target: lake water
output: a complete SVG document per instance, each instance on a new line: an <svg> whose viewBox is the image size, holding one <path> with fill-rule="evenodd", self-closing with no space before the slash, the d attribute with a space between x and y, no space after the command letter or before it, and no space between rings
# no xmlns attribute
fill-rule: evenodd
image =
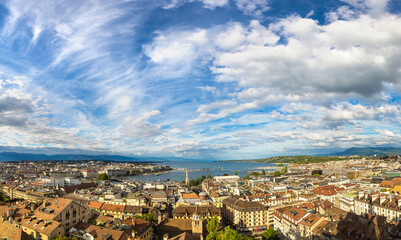
<svg viewBox="0 0 401 240"><path fill-rule="evenodd" d="M156 164L161 165L167 165L174 169L181 169L178 171L174 171L157 175L142 175L132 176L128 178L130 179L143 182L164 181L168 179L175 181L185 181L186 178L185 169L189 169L189 179L195 179L203 175L208 176L209 174L214 177L215 176L220 176L224 174L234 175L237 170L240 177L246 176L250 171L262 171L263 168L267 172L275 171L276 164L268 163L244 162L225 162L209 161L197 162L189 161L185 162L181 161L170 161L168 162L161 162ZM206 169L209 168L209 171Z"/></svg>

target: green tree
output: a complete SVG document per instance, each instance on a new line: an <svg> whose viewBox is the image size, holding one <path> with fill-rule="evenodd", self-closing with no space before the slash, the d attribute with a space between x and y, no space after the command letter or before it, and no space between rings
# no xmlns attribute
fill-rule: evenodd
<svg viewBox="0 0 401 240"><path fill-rule="evenodd" d="M60 235L56 237L52 240L79 240L75 237L71 238L66 236Z"/></svg>
<svg viewBox="0 0 401 240"><path fill-rule="evenodd" d="M0 193L0 202L6 202L6 203L10 202L10 199L5 196L1 191Z"/></svg>
<svg viewBox="0 0 401 240"><path fill-rule="evenodd" d="M98 180L104 181L105 180L110 180L110 177L106 174L108 173L101 173L100 175L99 173Z"/></svg>
<svg viewBox="0 0 401 240"><path fill-rule="evenodd" d="M261 173L262 175L266 175L266 172L264 168Z"/></svg>
<svg viewBox="0 0 401 240"><path fill-rule="evenodd" d="M208 177L206 178L211 179L212 178L211 174L208 174Z"/></svg>
<svg viewBox="0 0 401 240"><path fill-rule="evenodd" d="M236 171L235 174L236 175L238 176L238 171Z"/></svg>
<svg viewBox="0 0 401 240"><path fill-rule="evenodd" d="M262 238L264 240L278 240L280 239L279 234L280 233L272 228L270 228L268 229L263 233Z"/></svg>
<svg viewBox="0 0 401 240"><path fill-rule="evenodd" d="M224 228L224 231L220 231L219 230L217 239L220 240L249 240L253 239L253 238L242 235L228 226Z"/></svg>
<svg viewBox="0 0 401 240"><path fill-rule="evenodd" d="M158 222L157 216L152 213L147 213L149 214L135 215L134 218L145 220L151 222L153 226L157 226Z"/></svg>
<svg viewBox="0 0 401 240"><path fill-rule="evenodd" d="M217 235L218 231L217 231L220 225L220 220L218 216L213 216L213 217L209 219L206 225L207 230L208 232L208 236L207 234L206 240L218 240Z"/></svg>

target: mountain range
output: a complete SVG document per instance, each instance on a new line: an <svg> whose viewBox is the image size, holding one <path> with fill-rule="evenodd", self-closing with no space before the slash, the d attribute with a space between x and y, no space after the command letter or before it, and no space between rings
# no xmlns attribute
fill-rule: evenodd
<svg viewBox="0 0 401 240"><path fill-rule="evenodd" d="M354 147L348 149L344 151L331 154L327 154L330 156L350 156L354 155L363 156L369 156L378 155L376 156L385 155L401 155L401 148L397 147Z"/></svg>
<svg viewBox="0 0 401 240"><path fill-rule="evenodd" d="M79 154L59 154L55 155L39 154L28 153L8 152L0 152L0 161L22 161L57 160L92 160L115 161L131 161L144 162L167 161L180 161L185 160L196 161L193 159L187 159L171 157L133 157L118 155L109 155L105 154L101 155ZM397 147L355 147L344 150L345 151L328 154L320 154L320 156L348 156L357 155L361 156L386 155L401 155L401 148Z"/></svg>

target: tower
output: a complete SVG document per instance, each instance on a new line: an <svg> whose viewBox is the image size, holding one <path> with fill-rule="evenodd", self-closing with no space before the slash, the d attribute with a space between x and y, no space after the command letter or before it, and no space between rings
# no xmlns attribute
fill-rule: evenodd
<svg viewBox="0 0 401 240"><path fill-rule="evenodd" d="M188 185L189 185L189 178L188 173L188 169L186 169L186 179L185 184Z"/></svg>
<svg viewBox="0 0 401 240"><path fill-rule="evenodd" d="M198 235L203 236L203 220L201 216L198 211L198 205L196 205L196 211L193 213L192 218L192 234L194 235Z"/></svg>

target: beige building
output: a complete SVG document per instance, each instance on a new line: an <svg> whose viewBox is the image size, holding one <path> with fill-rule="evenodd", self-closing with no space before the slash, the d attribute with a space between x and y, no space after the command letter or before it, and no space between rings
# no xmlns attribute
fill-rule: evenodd
<svg viewBox="0 0 401 240"><path fill-rule="evenodd" d="M50 221L52 220L60 223L65 229L67 231L73 227L79 222L84 221L82 222L87 222L92 216L91 212L85 207L84 207L70 199L60 198L49 199L45 200L41 206L34 211L34 216L38 219L42 219L45 221Z"/></svg>
<svg viewBox="0 0 401 240"><path fill-rule="evenodd" d="M244 201L231 197L224 200L223 201L222 216L223 218L236 226L238 230L250 230L263 229L268 227L269 223L269 218L268 207L265 206L257 202L248 202Z"/></svg>
<svg viewBox="0 0 401 240"><path fill-rule="evenodd" d="M42 219L38 219L35 217L31 217L33 218L27 218L22 220L21 225L21 229L26 233L36 239L47 240L51 240L60 235L65 235L65 228L63 225L56 221L50 220L51 221L46 221Z"/></svg>
<svg viewBox="0 0 401 240"><path fill-rule="evenodd" d="M379 194L378 192L374 192L370 194L361 192L358 196L354 198L354 203L355 213L358 215L362 215L365 213L386 217L388 221L399 222L401 221L401 196L396 195L392 194Z"/></svg>

